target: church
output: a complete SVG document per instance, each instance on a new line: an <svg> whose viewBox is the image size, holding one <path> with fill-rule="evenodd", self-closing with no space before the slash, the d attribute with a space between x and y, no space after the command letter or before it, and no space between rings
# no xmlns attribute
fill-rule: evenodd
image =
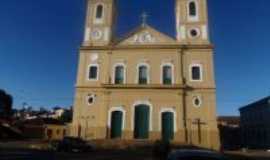
<svg viewBox="0 0 270 160"><path fill-rule="evenodd" d="M88 0L84 39L80 48L78 69L74 103L73 121L71 125L71 135L87 140L106 139L151 141L164 140L174 143L189 144L214 149L219 149L219 136L216 118L216 92L213 57L214 55L213 46L209 40L208 19L207 0L175 0L175 23L176 35L172 37L162 33L146 23L147 14L144 14L142 24L122 37L116 37L114 31L117 8L114 0Z"/></svg>

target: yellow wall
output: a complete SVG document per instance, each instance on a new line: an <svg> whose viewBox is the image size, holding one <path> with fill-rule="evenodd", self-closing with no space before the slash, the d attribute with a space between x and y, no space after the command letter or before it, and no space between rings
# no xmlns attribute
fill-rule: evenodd
<svg viewBox="0 0 270 160"><path fill-rule="evenodd" d="M66 127L61 125L45 125L45 139L48 140L60 140L64 138L66 131ZM48 130L52 131L52 135L51 137L52 138L48 137Z"/></svg>
<svg viewBox="0 0 270 160"><path fill-rule="evenodd" d="M80 130L80 136L85 139L102 139L109 138L110 130L110 111L116 107L125 112L123 134L122 139L133 139L134 117L134 109L135 105L140 103L147 104L152 107L150 119L150 135L149 140L161 139L161 120L160 112L165 109L169 109L175 113L176 121L176 126L174 142L193 144L199 145L204 147L218 149L219 147L219 138L216 119L216 100L213 57L213 48L208 39L208 28L207 7L206 0L202 0L198 1L199 15L197 21L189 21L187 18L187 6L188 0L177 0L176 6L177 38L171 38L147 25L142 25L122 39L118 41L111 41L108 43L104 39L84 41L83 45L80 50L74 107L73 122L70 129L72 136L77 136ZM94 23L93 19L95 7L97 0L89 0L90 4L87 18L86 33L85 37L89 36L87 30L99 27L100 31L107 27L113 30L113 14L115 13L113 0L101 1L107 6L104 17L104 23L98 25ZM113 78L114 64L121 63L126 66L126 82L122 85L113 85ZM136 81L138 76L137 71L137 65L141 63L145 63L150 67L149 74L150 82L146 85L138 85ZM161 81L161 67L163 63L169 63L173 65L173 85L163 85ZM202 81L192 81L190 77L190 66L193 64L202 65ZM98 81L92 81L88 80L89 64L94 64L99 66ZM198 118L205 124L201 126L202 132L202 142L199 144L198 127L194 122ZM200 36L192 38L188 36L189 32L191 28L196 28L200 30ZM194 107L193 100L195 96L199 96L202 102L201 107ZM136 38L146 34L151 35L151 41L138 41ZM95 95L95 102L90 106L87 102L88 95ZM182 39L181 38L184 34L186 38Z"/></svg>

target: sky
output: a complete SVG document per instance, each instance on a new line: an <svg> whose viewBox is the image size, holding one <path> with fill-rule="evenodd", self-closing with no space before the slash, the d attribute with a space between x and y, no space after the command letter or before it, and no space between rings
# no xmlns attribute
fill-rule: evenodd
<svg viewBox="0 0 270 160"><path fill-rule="evenodd" d="M85 0L0 0L0 88L5 90L14 97L14 108L21 108L24 102L36 109L43 107L51 108L55 106L63 106L67 107L72 105L74 93L78 60L78 50L83 39L85 14ZM209 16L209 24L211 40L215 47L215 69L217 88L217 110L219 115L238 115L238 108L249 103L269 95L270 91L269 84L270 69L268 69L270 56L270 19L269 0L258 0L254 1L244 0L208 0ZM117 27L116 31L117 35L122 35L140 24L140 16L144 11L149 15L148 22L151 26L169 35L174 36L175 32L174 0L118 0L117 6L118 10Z"/></svg>

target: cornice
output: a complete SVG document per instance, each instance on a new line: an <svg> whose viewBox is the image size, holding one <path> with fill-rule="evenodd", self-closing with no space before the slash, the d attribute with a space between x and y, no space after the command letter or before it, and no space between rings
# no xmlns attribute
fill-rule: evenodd
<svg viewBox="0 0 270 160"><path fill-rule="evenodd" d="M108 84L102 84L99 86L85 86L77 85L76 88L83 89L154 89L163 90L161 89L168 90L184 90L188 91L201 90L214 90L217 88L213 87L199 87L185 86L181 84L170 85L152 84L147 85L129 84L122 85Z"/></svg>
<svg viewBox="0 0 270 160"><path fill-rule="evenodd" d="M163 45L122 45L116 46L112 45L104 46L82 46L81 45L80 50L119 50L136 49L171 49L183 49L181 50L188 49L214 49L214 46L211 44L165 44Z"/></svg>

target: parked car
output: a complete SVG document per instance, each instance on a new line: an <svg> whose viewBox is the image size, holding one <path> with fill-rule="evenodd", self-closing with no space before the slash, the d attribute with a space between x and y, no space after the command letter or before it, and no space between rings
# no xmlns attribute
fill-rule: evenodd
<svg viewBox="0 0 270 160"><path fill-rule="evenodd" d="M179 149L181 150L176 150L171 152L168 156L168 160L228 160L225 156L217 152L205 150L197 149Z"/></svg>
<svg viewBox="0 0 270 160"><path fill-rule="evenodd" d="M61 141L59 141L56 147L57 152L58 151L71 152L88 152L93 150L94 148L94 146L92 144L88 143L85 141L79 138L71 137L63 137L65 138Z"/></svg>

